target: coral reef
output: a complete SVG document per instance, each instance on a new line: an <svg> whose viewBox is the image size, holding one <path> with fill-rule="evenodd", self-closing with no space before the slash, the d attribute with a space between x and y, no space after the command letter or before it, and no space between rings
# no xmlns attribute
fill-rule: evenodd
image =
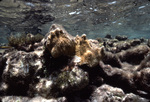
<svg viewBox="0 0 150 102"><path fill-rule="evenodd" d="M28 35L29 39L23 40L26 41L19 44L15 43L21 41L19 40L12 44L13 48L7 48L4 52L0 54L0 96L1 94L0 101L4 102L11 101L16 101L39 102L43 101L66 102L108 102L146 102L150 101L150 78L150 53L149 40L145 39L129 39L125 36L116 36L114 39L111 35L107 35L106 38L99 38L99 40L87 39L85 34L78 36L74 37L69 34L63 27L57 24L53 24L50 29L49 33L41 40L41 38L38 40L32 39L32 35ZM17 39L23 39L21 38L16 38L10 41Z"/></svg>
<svg viewBox="0 0 150 102"><path fill-rule="evenodd" d="M85 34L83 34L80 38L79 36L73 37L66 32L63 27L57 24L55 24L50 28L50 32L47 34L47 38L45 40L45 45L48 49L52 56L55 58L59 57L63 55L64 56L78 56L80 60L78 63L80 64L78 65L82 65L86 64L91 67L98 65L98 63L101 58L101 49L103 49L99 47L99 43L95 40L89 40L87 39Z"/></svg>

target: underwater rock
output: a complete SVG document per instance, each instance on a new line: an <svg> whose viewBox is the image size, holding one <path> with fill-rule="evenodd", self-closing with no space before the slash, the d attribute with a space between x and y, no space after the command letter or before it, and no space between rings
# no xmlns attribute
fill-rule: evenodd
<svg viewBox="0 0 150 102"><path fill-rule="evenodd" d="M3 55L0 55L0 80L1 82L1 78L4 68L4 66L6 65L5 61L6 63L6 58L3 57Z"/></svg>
<svg viewBox="0 0 150 102"><path fill-rule="evenodd" d="M69 71L65 71L59 74L56 81L56 87L60 90L62 94L66 94L71 93L75 91L78 91L82 89L87 86L89 82L89 78L88 73L84 71L78 67L74 67L71 71L67 72Z"/></svg>
<svg viewBox="0 0 150 102"><path fill-rule="evenodd" d="M139 70L150 67L150 51L148 54L143 57L145 57L141 62L137 69L138 70Z"/></svg>
<svg viewBox="0 0 150 102"><path fill-rule="evenodd" d="M148 102L148 100L141 97L132 93L126 94L125 94L123 90L119 88L110 86L110 85L105 84L101 86L96 89L93 93L91 98L91 102Z"/></svg>
<svg viewBox="0 0 150 102"><path fill-rule="evenodd" d="M53 101L60 102L58 101L66 102L68 99L70 102L79 101L107 101L118 101L124 102L132 100L142 102L147 102L146 98L140 98L149 96L150 91L150 79L149 81L150 73L150 48L145 40L136 39L126 40L126 37L120 38L119 36L114 39L109 36L106 38L101 38L99 43L97 40L87 39L85 34L78 36L74 37L69 34L63 27L57 24L53 24L50 29L49 33L42 39L42 38L35 40L33 35L29 34L26 36L28 40L25 38L21 45L17 47L7 49L5 52L0 54L0 73L1 77L0 84L0 95L4 95L0 99L10 100L14 97L9 97L9 95L12 95L20 101L22 100L15 96L26 96L29 102L40 101ZM120 88L115 88L110 86L109 85L115 86ZM16 42L12 42L12 46L14 44ZM8 94L8 98L4 97ZM12 38L11 41L15 41ZM141 94L141 97L137 96ZM110 84L106 85L104 83Z"/></svg>
<svg viewBox="0 0 150 102"><path fill-rule="evenodd" d="M21 96L2 96L4 97L0 97L0 101L3 102L28 102L30 98Z"/></svg>
<svg viewBox="0 0 150 102"><path fill-rule="evenodd" d="M147 45L150 47L150 39L148 39Z"/></svg>
<svg viewBox="0 0 150 102"><path fill-rule="evenodd" d="M42 97L38 96L36 97L35 97L29 100L28 102L67 102L67 99L64 97L54 98L50 99L46 99ZM20 101L19 100L19 102L20 102Z"/></svg>
<svg viewBox="0 0 150 102"><path fill-rule="evenodd" d="M50 78L41 78L38 83L37 83L34 85L31 84L30 91L29 93L32 94L33 91L41 96L45 97L46 98L56 97L72 93L76 91L78 91L82 89L88 85L89 81L88 77L88 73L83 71L82 69L76 67L74 68L70 71L64 71L60 73L56 72L52 73L49 77Z"/></svg>
<svg viewBox="0 0 150 102"><path fill-rule="evenodd" d="M150 101L146 99L132 93L128 93L130 94L127 94L123 97L122 102L148 102Z"/></svg>
<svg viewBox="0 0 150 102"><path fill-rule="evenodd" d="M114 67L122 68L120 67L122 67L121 62L117 55L105 50L104 48L101 52L102 56L102 61L106 64L108 64Z"/></svg>
<svg viewBox="0 0 150 102"><path fill-rule="evenodd" d="M96 102L94 101L99 102L119 102L123 99L122 98L125 94L122 89L113 87L105 84L101 86L96 89L93 93L91 98L91 102Z"/></svg>
<svg viewBox="0 0 150 102"><path fill-rule="evenodd" d="M0 95L6 95L8 90L8 84L4 83L6 82L1 82L0 85Z"/></svg>
<svg viewBox="0 0 150 102"><path fill-rule="evenodd" d="M125 61L132 64L138 64L143 60L145 55L150 51L150 48L146 45L141 45L134 47L131 49L125 50L127 51L122 51L118 53L117 54L117 55L121 61Z"/></svg>
<svg viewBox="0 0 150 102"><path fill-rule="evenodd" d="M61 97L54 99L55 98L51 99L46 99L42 97L39 96L31 98L30 97L16 96L2 96L4 97L0 97L0 101L3 102L67 102L67 99L65 97Z"/></svg>
<svg viewBox="0 0 150 102"><path fill-rule="evenodd" d="M134 79L136 75L136 71L133 69L136 69L132 66L127 65L127 64L122 67L123 68L112 67L112 66L108 64L104 64L101 60L99 64L103 71L104 71L105 75L106 76L108 77L107 82L109 82L109 83L120 87L127 91L129 91L129 90L134 92L135 91L137 87L136 86L135 80ZM129 67L128 69L125 67ZM131 67L132 69L129 68Z"/></svg>
<svg viewBox="0 0 150 102"><path fill-rule="evenodd" d="M78 56L80 60L78 64L80 65L84 65L85 64L89 66L89 67L93 67L97 65L98 65L98 63L101 58L101 51L102 47L99 47L99 45L98 41L94 40L86 39L86 35L84 34L80 37L78 36L74 37L69 34L65 31L63 27L57 24L53 24L50 29L50 31L47 35L47 38L45 40L45 45L46 47L54 58L56 58L62 56Z"/></svg>
<svg viewBox="0 0 150 102"><path fill-rule="evenodd" d="M117 53L122 51L125 50L129 49L133 47L141 44L143 42L139 39L134 39L128 40L120 41L116 39L110 39L112 40L108 40L104 41L105 46L107 51L109 51L113 53Z"/></svg>
<svg viewBox="0 0 150 102"><path fill-rule="evenodd" d="M125 67L120 69L120 68L109 66L111 65L105 64L101 61L100 60L100 64L99 62L101 68L102 68L106 76L109 77L108 82L109 80L111 84L111 81L113 85L114 84L126 90L127 91L137 92L137 90L141 90L149 93L150 87L149 81L150 81L149 79L150 73L149 74L150 70L149 68L145 68L139 71L137 70L137 66L129 66L133 68L132 69L128 68L129 69L125 68ZM126 65L126 67L130 67L128 66ZM115 81L116 80L118 81ZM115 84L116 83L118 84Z"/></svg>
<svg viewBox="0 0 150 102"><path fill-rule="evenodd" d="M32 52L30 53L25 52L21 51L13 51L9 53L8 53L3 56L4 57L8 60L6 60L6 65L2 75L2 79L7 85L8 83L9 90L7 91L13 94L25 94L28 89L28 86L30 82L31 82L33 78L37 76L39 73L42 74L42 73L39 72L41 71L43 67L43 63L40 57L36 54ZM21 88L18 90L16 90L18 86L19 87Z"/></svg>
<svg viewBox="0 0 150 102"><path fill-rule="evenodd" d="M150 77L149 79L150 75L150 67L146 67L148 68L145 68L140 71L138 71L136 77L135 75L136 80L135 81L137 85L140 90L144 90L146 92L150 93L150 82L149 84L150 81Z"/></svg>
<svg viewBox="0 0 150 102"><path fill-rule="evenodd" d="M105 37L105 38L112 39L112 36L109 34L108 33Z"/></svg>
<svg viewBox="0 0 150 102"><path fill-rule="evenodd" d="M122 35L124 36L119 35L118 34L115 38L120 41L127 40L128 38L129 37Z"/></svg>

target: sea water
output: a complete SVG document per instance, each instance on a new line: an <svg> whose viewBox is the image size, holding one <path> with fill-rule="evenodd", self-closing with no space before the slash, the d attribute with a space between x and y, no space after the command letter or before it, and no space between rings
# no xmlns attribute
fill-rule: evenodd
<svg viewBox="0 0 150 102"><path fill-rule="evenodd" d="M150 1L148 0L91 0L64 0L66 1L60 0L32 0L28 1L20 0L1 0L0 3L0 43L3 43L7 42L7 37L8 37L12 34L34 33L32 34L40 33L44 35L49 31L49 27L54 23L57 23L63 25L66 30L71 34L75 36L75 35L79 34L77 35L87 34L88 38L91 38L104 37L108 34L111 34L112 36L121 35L125 35L129 37L130 38L150 38Z"/></svg>

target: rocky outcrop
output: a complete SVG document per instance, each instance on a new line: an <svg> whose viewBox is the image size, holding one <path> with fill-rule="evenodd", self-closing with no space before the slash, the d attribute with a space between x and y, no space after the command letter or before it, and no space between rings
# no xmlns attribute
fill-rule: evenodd
<svg viewBox="0 0 150 102"><path fill-rule="evenodd" d="M1 101L5 102L9 100L34 102L38 100L39 101L54 101L58 102L60 101L64 102L68 101L70 102L89 101L93 102L97 101L102 102L102 101L111 102L126 102L130 101L143 102L148 102L150 93L150 82L149 78L150 74L149 64L150 60L150 48L148 45L148 41L144 39L127 39L124 37L119 36L115 38L110 37L112 36L107 36L107 38L101 38L100 44L97 40L87 39L85 34L78 36L74 37L67 32L63 27L57 24L53 24L50 29L49 33L41 40L32 40L34 37L34 35L27 35L27 38L25 38L21 45L16 43L18 47L13 46L13 41L9 48L0 54L0 74L1 78L0 83L0 96ZM112 49L114 47L119 50Z"/></svg>

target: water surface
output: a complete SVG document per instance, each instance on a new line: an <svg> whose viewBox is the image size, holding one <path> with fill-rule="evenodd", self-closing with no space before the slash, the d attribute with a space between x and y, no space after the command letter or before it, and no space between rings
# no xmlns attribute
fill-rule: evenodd
<svg viewBox="0 0 150 102"><path fill-rule="evenodd" d="M40 33L44 35L49 31L49 26L50 28L51 24L56 23L63 25L70 34L75 35L77 34L80 35L84 33L90 38L105 37L106 34L110 34L114 36L117 35L126 35L130 38L139 38L143 37L146 38L150 38L150 1L148 0L1 0L0 3L0 43L7 42L6 38L10 35L13 34L17 35L25 33L34 33L32 34Z"/></svg>

